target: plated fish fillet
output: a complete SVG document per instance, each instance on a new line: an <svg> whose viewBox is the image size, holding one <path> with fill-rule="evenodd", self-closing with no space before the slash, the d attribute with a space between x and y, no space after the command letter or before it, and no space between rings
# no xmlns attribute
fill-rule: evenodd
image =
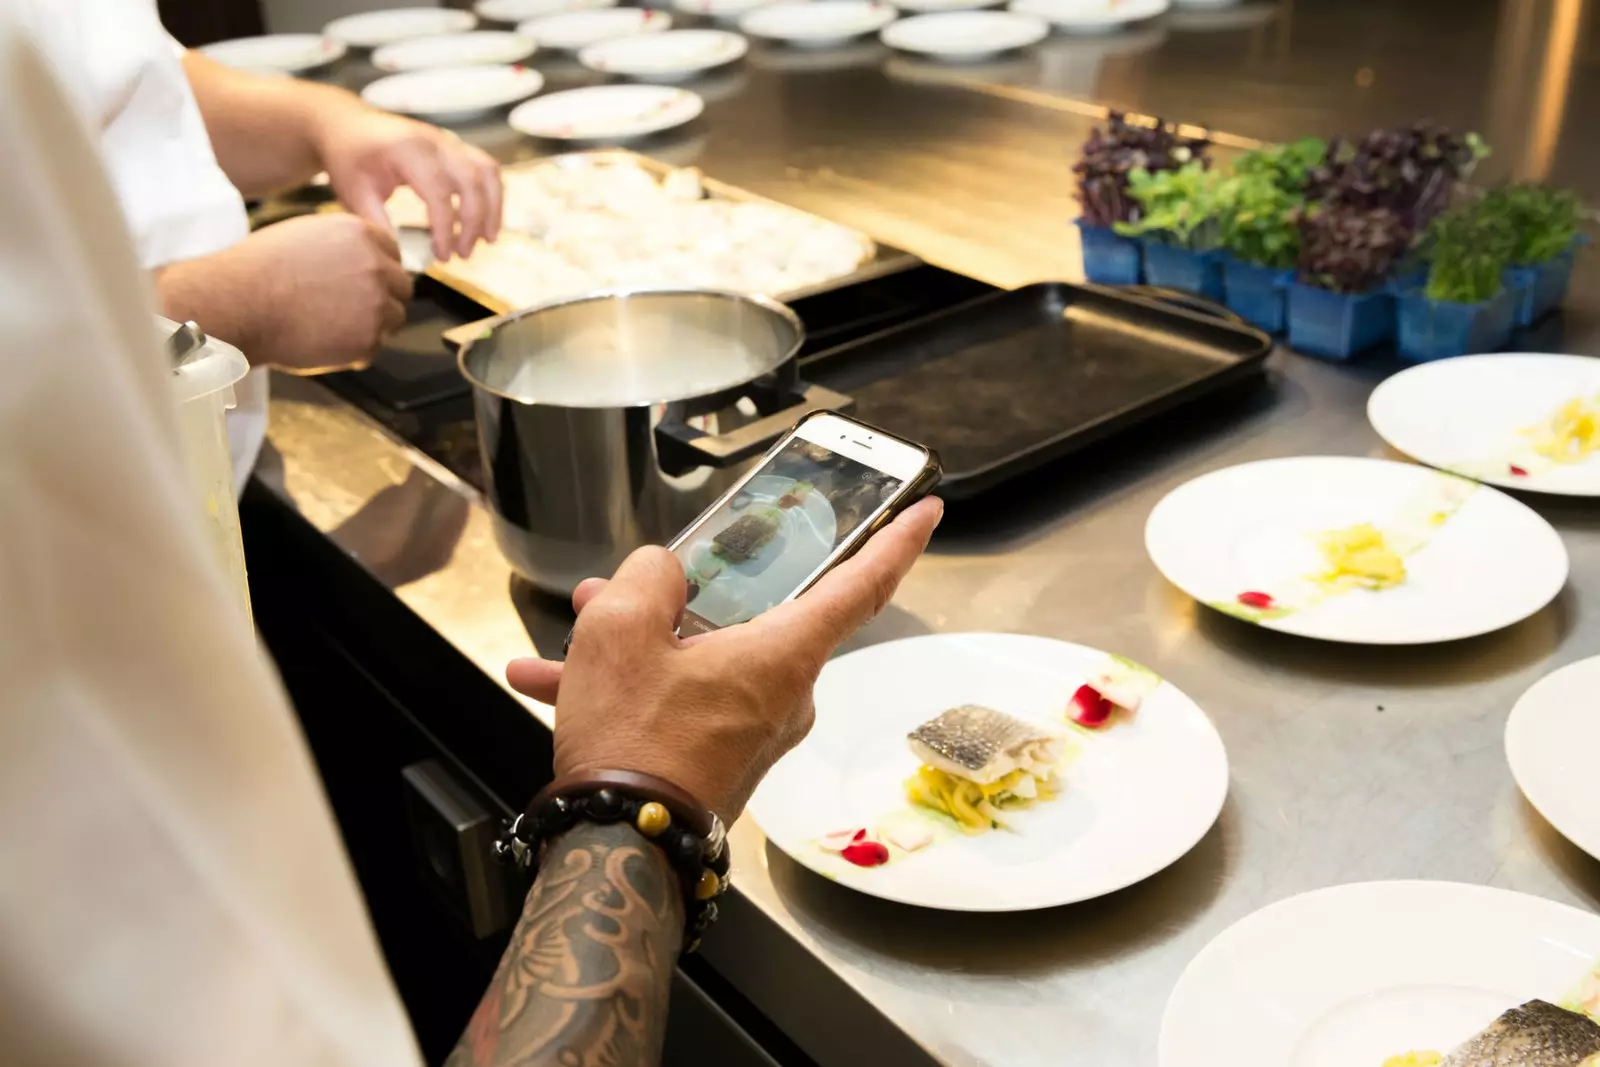
<svg viewBox="0 0 1600 1067"><path fill-rule="evenodd" d="M736 563L749 560L777 535L779 527L779 519L774 509L766 509L762 512L743 515L718 533L712 540L714 554L726 560Z"/></svg>
<svg viewBox="0 0 1600 1067"><path fill-rule="evenodd" d="M992 783L1018 770L1043 772L1038 777L1047 777L1060 754L1062 737L1000 711L978 705L963 705L948 710L910 733L908 739L912 751L926 764L949 774L983 785Z"/></svg>
<svg viewBox="0 0 1600 1067"><path fill-rule="evenodd" d="M1541 1000L1534 1000L1505 1012L1489 1026L1446 1056L1439 1067L1579 1067L1588 1058L1600 1052L1600 1026L1587 1017Z"/></svg>

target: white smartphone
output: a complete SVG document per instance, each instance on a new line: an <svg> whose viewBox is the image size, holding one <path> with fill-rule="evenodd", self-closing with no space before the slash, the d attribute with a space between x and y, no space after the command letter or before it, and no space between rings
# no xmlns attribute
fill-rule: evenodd
<svg viewBox="0 0 1600 1067"><path fill-rule="evenodd" d="M933 451L842 415L818 411L805 417L742 479L668 545L683 565L688 583L688 604L678 632L685 637L744 622L784 601L797 597L906 507L932 490L942 471Z"/></svg>

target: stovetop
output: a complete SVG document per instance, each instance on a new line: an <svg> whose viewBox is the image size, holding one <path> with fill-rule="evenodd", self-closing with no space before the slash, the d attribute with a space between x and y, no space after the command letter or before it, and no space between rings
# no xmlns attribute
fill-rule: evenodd
<svg viewBox="0 0 1600 1067"><path fill-rule="evenodd" d="M487 310L424 275L419 280L406 325L392 335L369 369L326 375L321 382L473 486L484 487L470 388L457 370L454 353L440 337L445 330L490 315ZM797 300L790 304L806 328L806 341L800 352L801 367L816 354L951 305L995 290L993 286L941 268L925 265Z"/></svg>

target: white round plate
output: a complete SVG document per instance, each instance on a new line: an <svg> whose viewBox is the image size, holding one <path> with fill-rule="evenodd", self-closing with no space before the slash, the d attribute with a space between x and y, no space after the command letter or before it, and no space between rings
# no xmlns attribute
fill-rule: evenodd
<svg viewBox="0 0 1600 1067"><path fill-rule="evenodd" d="M346 54L347 46L341 41L317 34L277 34L220 41L203 46L199 50L208 57L229 67L261 72L272 71L293 74L312 70L331 64Z"/></svg>
<svg viewBox="0 0 1600 1067"><path fill-rule="evenodd" d="M735 21L747 12L772 4L775 0L672 0L675 9L686 14L695 15L726 22Z"/></svg>
<svg viewBox="0 0 1600 1067"><path fill-rule="evenodd" d="M1600 860L1600 776L1595 773L1596 756L1600 749L1600 657L1592 657L1564 667L1535 683L1515 704L1506 726L1505 747L1512 774L1529 802L1554 828L1587 853Z"/></svg>
<svg viewBox="0 0 1600 1067"><path fill-rule="evenodd" d="M1158 1067L1380 1067L1388 1057L1415 1050L1447 1052L1491 1023L1502 1011L1536 998L1558 1003L1578 987L1600 953L1600 916L1537 897L1489 887L1442 882L1398 881L1347 885L1306 893L1272 904L1235 923L1210 942L1184 970L1166 1005L1159 1040Z"/></svg>
<svg viewBox="0 0 1600 1067"><path fill-rule="evenodd" d="M533 136L559 140L622 140L644 136L689 123L703 111L703 101L697 94L682 89L645 85L608 85L581 88L552 94L519 106L508 117L509 124L518 131Z"/></svg>
<svg viewBox="0 0 1600 1067"><path fill-rule="evenodd" d="M877 32L897 17L895 9L887 4L868 0L811 0L811 2L783 3L757 9L746 14L739 21L740 30L752 36L810 47L834 45Z"/></svg>
<svg viewBox="0 0 1600 1067"><path fill-rule="evenodd" d="M1534 511L1504 493L1412 464L1351 457L1306 457L1249 463L1200 476L1169 493L1153 510L1145 526L1146 548L1155 565L1170 582L1201 603L1274 630L1332 641L1363 644L1419 644L1457 640L1507 627L1539 611L1561 591L1568 575L1568 557L1558 533ZM1357 589L1330 595L1307 579L1327 567L1315 536L1365 523L1375 524L1404 559L1408 577L1398 586L1380 590ZM1272 596L1274 612L1260 613L1239 601L1243 593Z"/></svg>
<svg viewBox="0 0 1600 1067"><path fill-rule="evenodd" d="M525 99L537 93L543 87L544 77L537 71L521 66L495 65L448 68L408 72L378 79L365 87L360 94L367 102L382 109L438 121L481 114Z"/></svg>
<svg viewBox="0 0 1600 1067"><path fill-rule="evenodd" d="M953 60L969 60L998 55L1037 43L1050 33L1049 24L1037 17L998 11L957 11L916 16L900 20L885 27L880 36L884 43L896 49Z"/></svg>
<svg viewBox="0 0 1600 1067"><path fill-rule="evenodd" d="M1557 464L1534 453L1525 430L1550 417L1563 404L1576 398L1600 402L1600 359L1575 355L1497 354L1462 357L1418 365L1389 378L1372 393L1367 413L1375 429L1392 447L1430 465L1507 488L1576 496L1600 496L1600 450L1579 463ZM1526 475L1513 474L1512 466L1528 471Z"/></svg>
<svg viewBox="0 0 1600 1067"><path fill-rule="evenodd" d="M712 539L744 514L747 507L776 508L781 498L795 487L795 479L768 475L752 478L740 496L748 496L748 502L719 513L697 530L694 538L686 547L690 574L713 564L719 567L712 578L704 583L690 603L694 612L710 620L744 619L775 606L801 585L830 555L837 536L837 520L831 505L821 492L807 493L799 506L778 510L778 530L771 542L753 557L738 563L723 563L712 554Z"/></svg>
<svg viewBox="0 0 1600 1067"><path fill-rule="evenodd" d="M615 7L619 0L481 0L474 7L474 11L483 19L498 23L515 24L539 17L563 12Z"/></svg>
<svg viewBox="0 0 1600 1067"><path fill-rule="evenodd" d="M522 62L534 54L536 47L534 40L517 33L502 31L471 31L464 33L415 38L378 48L373 54L372 63L379 70L397 72L474 65L513 64Z"/></svg>
<svg viewBox="0 0 1600 1067"><path fill-rule="evenodd" d="M670 14L662 11L633 8L610 8L562 13L534 19L518 25L518 33L531 37L542 47L573 52L603 41L640 34L665 32L673 23Z"/></svg>
<svg viewBox="0 0 1600 1067"><path fill-rule="evenodd" d="M343 42L351 47L373 49L404 39L469 31L475 27L477 19L472 13L453 9L418 7L374 11L337 18L325 25L322 34Z"/></svg>
<svg viewBox="0 0 1600 1067"><path fill-rule="evenodd" d="M973 10L998 7L1002 5L1005 0L893 0L893 6L904 13L919 14Z"/></svg>
<svg viewBox="0 0 1600 1067"><path fill-rule="evenodd" d="M1156 17L1168 9L1171 0L1012 0L1008 10L1039 17L1067 32L1076 33L1110 33L1127 24Z"/></svg>
<svg viewBox="0 0 1600 1067"><path fill-rule="evenodd" d="M748 811L771 842L799 863L858 891L909 904L956 911L1016 911L1056 906L1100 896L1149 877L1183 856L1206 834L1222 808L1228 785L1227 756L1215 728L1197 704L1164 681L1131 717L1119 716L1101 730L1069 732L1077 752L1062 771L1063 789L1056 799L1008 815L1015 828L968 836L946 826L939 816L928 817L942 833L933 843L873 868L856 867L816 845L819 836L892 818L920 818L904 797L902 782L920 766L906 744L907 732L951 707L974 702L1068 732L1065 708L1077 688L1109 665L1107 653L1043 637L999 633L922 636L873 646L829 662L815 688L816 724L808 737L774 767L751 800Z"/></svg>
<svg viewBox="0 0 1600 1067"><path fill-rule="evenodd" d="M613 39L588 46L579 52L579 60L585 67L599 72L648 80L668 81L686 78L730 64L744 57L748 49L747 40L739 34L713 29L690 29Z"/></svg>

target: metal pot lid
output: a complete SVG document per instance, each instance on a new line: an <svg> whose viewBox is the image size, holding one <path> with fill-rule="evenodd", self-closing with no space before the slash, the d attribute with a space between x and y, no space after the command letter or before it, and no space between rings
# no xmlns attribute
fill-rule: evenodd
<svg viewBox="0 0 1600 1067"><path fill-rule="evenodd" d="M646 289L589 294L537 306L497 320L464 346L458 359L463 375L477 387L521 403L588 409L644 406L717 394L764 376L793 359L803 341L804 329L792 311L771 299L718 290Z"/></svg>

